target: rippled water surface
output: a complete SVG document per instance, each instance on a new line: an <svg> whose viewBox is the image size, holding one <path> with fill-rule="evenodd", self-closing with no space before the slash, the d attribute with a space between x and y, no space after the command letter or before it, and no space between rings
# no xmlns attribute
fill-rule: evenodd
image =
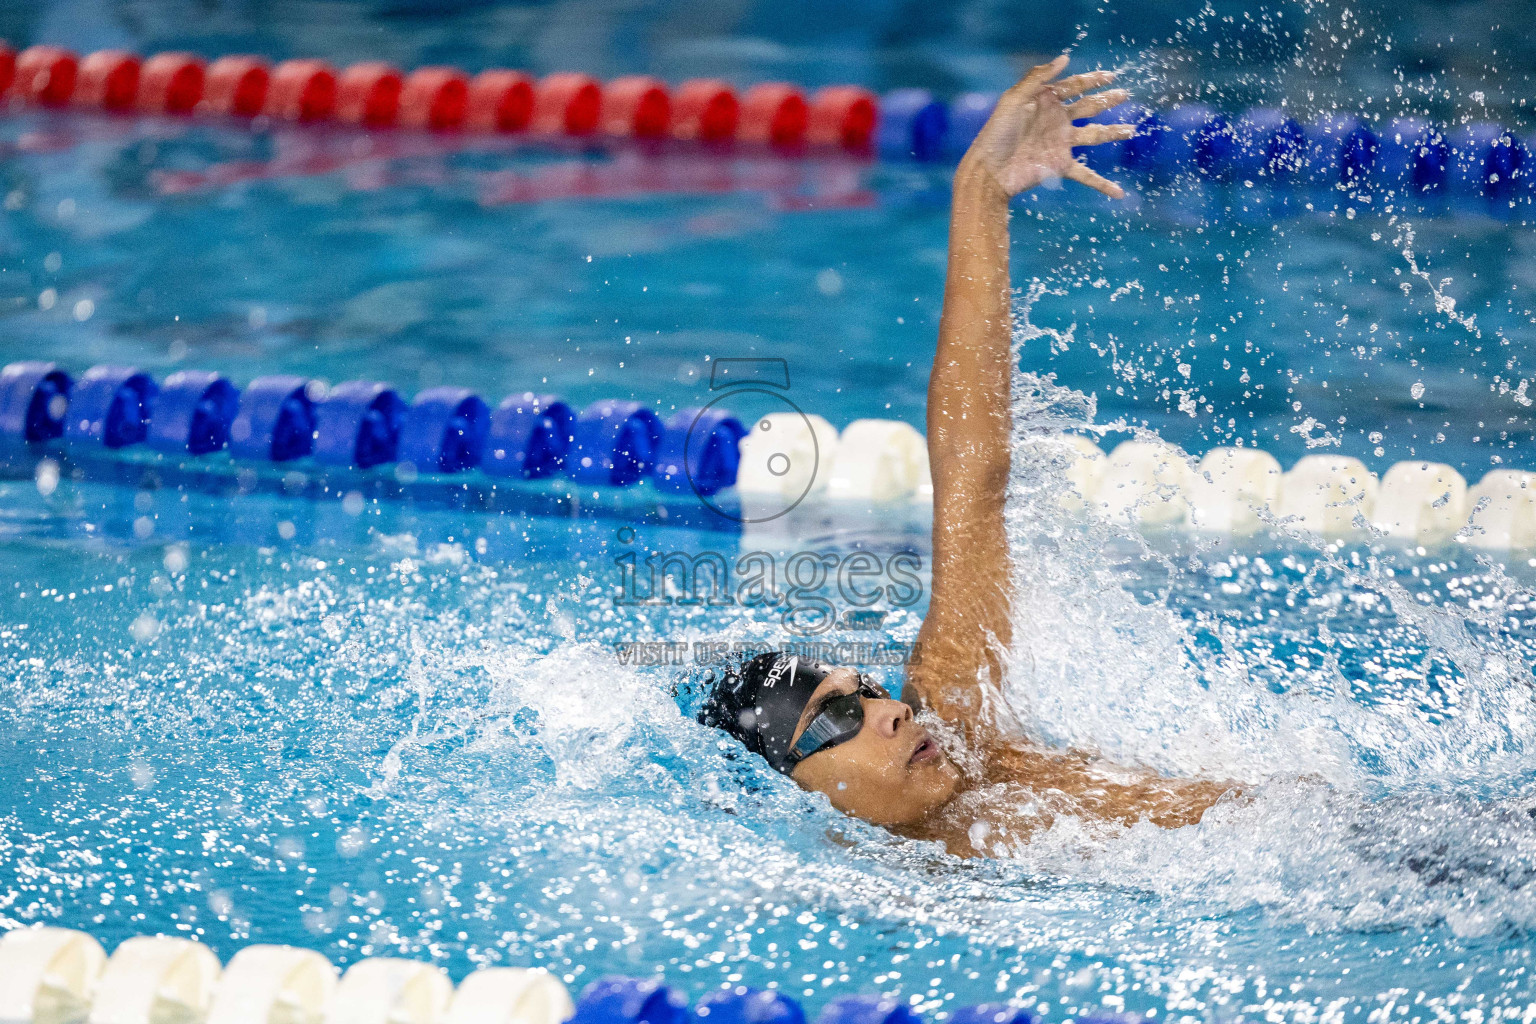
<svg viewBox="0 0 1536 1024"><path fill-rule="evenodd" d="M210 497L67 483L43 500L30 480L6 486L12 583L0 593L4 679L4 920L60 920L111 939L162 928L197 933L226 955L248 941L298 941L344 961L386 951L433 957L457 973L479 963L543 962L578 984L605 971L662 972L694 994L729 978L779 985L812 1001L849 988L910 994L924 1009L1003 995L1063 1016L1091 1006L1223 1017L1270 1012L1366 1014L1393 1000L1455 1014L1469 1005L1515 1010L1527 1001L1536 778L1530 767L1532 614L1526 575L1449 552L1425 558L1369 542L1321 553L1281 537L1233 543L1164 536L1145 541L1054 511L1054 443L1029 439L1071 399L1023 379L1015 524L1027 653L1006 690L1025 733L1170 772L1242 779L1246 795L1176 832L1065 818L1027 842L997 842L994 858L968 862L842 818L685 718L672 694L678 669L626 667L613 645L636 639L771 641L783 635L772 611L620 605L616 558L627 552L774 549L771 539L384 505L360 516L254 494L235 517ZM810 544L823 553L896 549L888 532L849 531ZM892 635L910 640L918 618L893 611Z"/></svg>
<svg viewBox="0 0 1536 1024"><path fill-rule="evenodd" d="M927 554L926 520L901 511L795 537L469 509L461 499L347 504L291 484L220 497L162 465L157 488L75 480L65 452L28 453L0 487L0 924L54 921L112 940L156 930L197 934L225 956L251 941L297 942L344 962L387 952L434 959L459 976L480 963L543 963L577 986L603 973L662 974L694 997L728 979L778 986L818 1006L834 993L889 991L930 1012L985 999L1012 998L1055 1019L1100 1009L1193 1020L1487 1020L1522 1016L1536 997L1530 962L1536 847L1535 564L1526 552L1484 557L1455 544L1415 551L1369 535L1325 546L1283 530L1246 539L1132 533L1061 510L1061 426L1118 439L1149 428L1198 455L1216 444L1257 443L1289 463L1309 451L1448 461L1474 480L1495 466L1531 468L1530 208L1180 180L1134 181L1140 197L1122 208L1055 191L1019 205L1013 219L1021 351L1011 523L1022 620L1005 702L1022 735L1171 773L1238 780L1243 794L1176 831L1066 818L970 862L841 817L691 721L672 692L684 670L625 661L628 641L779 643L783 609L621 601L622 559L666 552ZM537 386L577 400L636 396L665 409L699 403L713 357L769 354L790 362L795 401L841 425L871 414L919 422L939 311L948 195L944 169L635 150L565 151L423 139L26 114L0 119L0 351L84 368L100 360L223 370L240 382L269 371L471 386L489 397ZM1323 105L1326 95L1355 96L1368 113L1519 114L1500 90L1474 102L1428 73L1430 27L1406 39L1379 18L1305 4L1265 15L1295 43L1210 10L1170 26L1141 11L1140 38L1099 45L1161 96L1186 95L1190 50L1269 38L1256 75L1213 69L1211 102ZM922 68L956 86L986 86L1018 61L961 60L990 46L991 7L972 16L932 64L893 35L869 80ZM774 39L777 46L713 51L725 72L843 67L840 45ZM429 44L401 45L410 11L365 12L403 59L432 56L491 17L469 4ZM922 602L883 609L892 643L916 636ZM1460 51L1453 86L1490 59L1491 40ZM278 4L270 51L311 7ZM62 480L32 472L42 454L63 459ZM238 11L224 36L255 45Z"/></svg>

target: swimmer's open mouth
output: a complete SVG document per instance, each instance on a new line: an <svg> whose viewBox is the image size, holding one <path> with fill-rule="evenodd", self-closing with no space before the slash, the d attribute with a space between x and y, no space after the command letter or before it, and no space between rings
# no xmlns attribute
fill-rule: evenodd
<svg viewBox="0 0 1536 1024"><path fill-rule="evenodd" d="M938 759L941 752L939 747L925 729L920 735L918 744L909 758L909 764L927 763Z"/></svg>

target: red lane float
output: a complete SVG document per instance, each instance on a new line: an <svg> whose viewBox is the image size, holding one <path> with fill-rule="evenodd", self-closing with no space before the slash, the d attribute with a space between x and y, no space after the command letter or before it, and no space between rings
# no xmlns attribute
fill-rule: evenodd
<svg viewBox="0 0 1536 1024"><path fill-rule="evenodd" d="M41 105L59 107L69 103L76 85L78 70L78 59L69 51L55 46L32 46L21 52L16 59L15 86L18 95L30 102Z"/></svg>
<svg viewBox="0 0 1536 1024"><path fill-rule="evenodd" d="M201 59L192 54L172 52L156 54L145 61L140 71L137 106L146 113L190 114L202 99L205 81L205 66Z"/></svg>
<svg viewBox="0 0 1536 1024"><path fill-rule="evenodd" d="M674 138L710 143L727 142L736 136L740 114L740 103L733 89L726 82L716 79L696 79L683 82L673 93L672 134Z"/></svg>
<svg viewBox="0 0 1536 1024"><path fill-rule="evenodd" d="M448 131L462 127L469 112L469 79L461 71L448 67L425 67L412 72L405 81L400 101L400 122L403 127Z"/></svg>
<svg viewBox="0 0 1536 1024"><path fill-rule="evenodd" d="M549 75L539 81L535 90L534 105L529 128L535 133L543 135L564 134L579 137L591 135L598 125L602 101L601 87L595 79L580 73L569 72Z"/></svg>
<svg viewBox="0 0 1536 1024"><path fill-rule="evenodd" d="M876 96L868 90L853 86L831 86L819 90L810 100L805 137L809 145L827 148L840 147L853 152L867 151L872 141L877 115Z"/></svg>
<svg viewBox="0 0 1536 1024"><path fill-rule="evenodd" d="M133 107L137 99L141 69L140 58L132 53L116 50L104 50L89 54L79 64L73 103L79 107L116 112L127 111Z"/></svg>
<svg viewBox="0 0 1536 1024"><path fill-rule="evenodd" d="M619 78L608 84L603 93L601 111L601 127L604 134L617 137L660 138L667 134L671 121L671 101L663 82L651 76L636 75Z"/></svg>
<svg viewBox="0 0 1536 1024"><path fill-rule="evenodd" d="M762 83L749 90L742 101L738 139L751 144L768 145L777 148L793 148L803 143L807 127L808 107L803 92L788 83Z"/></svg>
<svg viewBox="0 0 1536 1024"><path fill-rule="evenodd" d="M403 77L399 70L384 62L365 62L350 66L340 73L336 81L335 117L342 122L369 127L388 127L395 124L400 112Z"/></svg>
<svg viewBox="0 0 1536 1024"><path fill-rule="evenodd" d="M296 59L282 62L273 71L269 82L264 110L267 115L278 119L307 122L326 119L334 113L337 93L337 80L335 71L327 62L315 59Z"/></svg>
<svg viewBox="0 0 1536 1024"><path fill-rule="evenodd" d="M207 67L205 74L203 109L220 116L255 117L261 113L265 104L270 78L269 64L261 58L244 55L231 55L216 60Z"/></svg>
<svg viewBox="0 0 1536 1024"><path fill-rule="evenodd" d="M467 116L467 125L472 131L489 132L520 132L528 128L532 115L535 98L535 82L530 76L516 71L497 69L483 72L475 77L469 88Z"/></svg>
<svg viewBox="0 0 1536 1024"><path fill-rule="evenodd" d="M689 79L670 94L664 81L645 75L623 76L605 86L581 72L555 73L537 81L522 72L495 68L471 78L451 67L426 67L407 74L383 62L362 62L340 72L322 59L293 59L275 66L253 55L229 55L207 64L191 53L161 53L140 64L134 54L104 50L79 62L69 50L37 45L18 54L0 42L0 94L9 87L22 101L56 107L73 101L83 107L182 114L194 112L252 118L263 114L278 120L311 122L331 119L370 128L400 126L441 131L463 128L482 133L532 132L543 137L603 135L616 138L671 138L706 143L740 142L792 152L804 146L868 153L877 121L877 99L867 90L850 85L823 88L808 101L803 91L783 81L759 84L740 98L728 83L717 79Z"/></svg>

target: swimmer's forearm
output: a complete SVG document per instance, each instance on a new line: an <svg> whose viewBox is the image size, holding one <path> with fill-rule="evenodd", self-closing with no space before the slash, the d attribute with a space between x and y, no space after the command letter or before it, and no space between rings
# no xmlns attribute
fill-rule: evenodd
<svg viewBox="0 0 1536 1024"><path fill-rule="evenodd" d="M929 386L927 424L936 489L941 474L980 472L1006 480L1009 451L1012 317L1009 264L1008 197L989 172L968 158L956 172L950 229L949 258L937 352Z"/></svg>

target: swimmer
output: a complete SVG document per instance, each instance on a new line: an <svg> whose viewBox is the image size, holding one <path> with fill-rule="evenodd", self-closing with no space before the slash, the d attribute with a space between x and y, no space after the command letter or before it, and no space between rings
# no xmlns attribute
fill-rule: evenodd
<svg viewBox="0 0 1536 1024"><path fill-rule="evenodd" d="M1072 124L1126 101L1126 91L1106 88L1114 73L1098 71L1061 78L1066 56L1035 68L1005 94L955 171L943 311L928 393L927 430L934 489L932 589L929 611L917 637L921 657L909 665L901 701L853 669L822 664L780 653L763 654L712 679L699 720L726 731L805 789L823 793L838 810L909 836L937 840L961 857L1001 851L1065 814L1128 824L1144 820L1170 828L1194 823L1233 787L1212 782L1172 779L1104 763L1090 754L1042 749L996 727L991 713L1012 638L1012 588L1003 510L1010 469L1012 334L1008 209L1010 198L1049 180L1070 179L1118 199L1124 191L1074 157L1073 148L1130 138L1132 125ZM962 741L952 754L913 715L931 710Z"/></svg>

